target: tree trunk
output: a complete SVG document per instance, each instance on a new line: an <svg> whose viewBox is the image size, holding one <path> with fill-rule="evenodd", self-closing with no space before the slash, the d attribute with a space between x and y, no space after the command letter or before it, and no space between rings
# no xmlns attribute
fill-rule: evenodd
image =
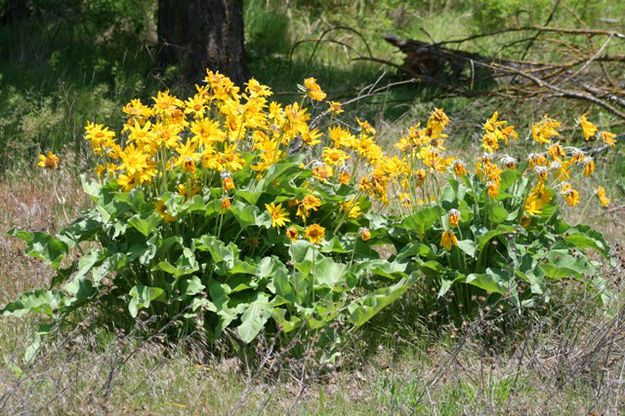
<svg viewBox="0 0 625 416"><path fill-rule="evenodd" d="M32 0L7 0L4 4L4 8L0 10L0 22L4 24L14 24L20 21L29 17L32 13L33 4Z"/></svg>
<svg viewBox="0 0 625 416"><path fill-rule="evenodd" d="M160 46L159 61L161 69L174 64L180 67L182 80L187 83L197 82L204 77L206 68L223 73L239 85L248 80L248 73L245 61L244 41L243 0L159 0L158 19L158 34Z"/></svg>

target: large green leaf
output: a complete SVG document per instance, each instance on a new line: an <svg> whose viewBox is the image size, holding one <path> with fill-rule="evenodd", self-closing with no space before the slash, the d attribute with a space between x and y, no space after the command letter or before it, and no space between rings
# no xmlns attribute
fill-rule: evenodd
<svg viewBox="0 0 625 416"><path fill-rule="evenodd" d="M271 227L271 220L267 215L263 215L256 205L247 205L237 200L231 207L229 211L230 211L237 221L242 229L244 229L250 226L261 226L267 228Z"/></svg>
<svg viewBox="0 0 625 416"><path fill-rule="evenodd" d="M84 193L96 199L101 196L101 187L99 183L95 181L88 181L86 175L82 174L80 176L82 187Z"/></svg>
<svg viewBox="0 0 625 416"><path fill-rule="evenodd" d="M508 188L519 180L521 174L519 170L513 169L507 169L502 172L500 179L500 192L508 191Z"/></svg>
<svg viewBox="0 0 625 416"><path fill-rule="evenodd" d="M101 214L95 210L93 210L88 212L78 219L64 228L59 234L58 238L62 240L70 247L72 247L76 244L83 241L93 240L98 233L104 231L106 224L102 221Z"/></svg>
<svg viewBox="0 0 625 416"><path fill-rule="evenodd" d="M442 214L442 209L437 206L426 208L418 212L403 219L402 224L401 222L402 227L409 231L414 231L421 236L435 224L439 219Z"/></svg>
<svg viewBox="0 0 625 416"><path fill-rule="evenodd" d="M208 310L216 313L218 317L218 322L214 329L213 334L214 338L220 336L223 330L229 326L231 322L235 320L247 305L248 304L240 304L236 307L230 307L230 297L229 295L231 291L230 287L226 284L213 281L209 284L210 303L208 309Z"/></svg>
<svg viewBox="0 0 625 416"><path fill-rule="evenodd" d="M214 262L217 263L224 262L229 269L232 269L239 258L240 249L232 242L227 245L216 237L211 235L203 235L202 237L193 239L193 248L196 250L209 252Z"/></svg>
<svg viewBox="0 0 625 416"><path fill-rule="evenodd" d="M199 265L192 250L185 247L177 260L175 265L173 265L167 260L162 261L155 265L152 270L160 270L177 277L192 274L199 270Z"/></svg>
<svg viewBox="0 0 625 416"><path fill-rule="evenodd" d="M182 279L180 286L180 291L181 295L186 296L192 296L197 294L206 288L205 287L197 276L190 276L192 277Z"/></svg>
<svg viewBox="0 0 625 416"><path fill-rule="evenodd" d="M278 179L285 178L289 176L284 174L291 169L299 171L302 170L298 167L304 158L304 154L294 154L280 162L272 165L267 171L264 177L260 182L264 189L272 186L274 181Z"/></svg>
<svg viewBox="0 0 625 416"><path fill-rule="evenodd" d="M397 254L396 259L398 261L402 261L411 259L412 257L431 258L435 255L431 247L421 242L413 242L415 243L410 243L402 248L400 252Z"/></svg>
<svg viewBox="0 0 625 416"><path fill-rule="evenodd" d="M487 268L486 273L473 273L468 275L465 280L466 283L483 289L489 293L494 293L505 294L509 287L510 276L504 270L495 268Z"/></svg>
<svg viewBox="0 0 625 416"><path fill-rule="evenodd" d="M416 278L414 274L408 278L404 278L395 284L375 291L360 298L351 303L348 307L349 317L349 321L353 323L356 328L364 324L384 308L398 299L403 295L414 282Z"/></svg>
<svg viewBox="0 0 625 416"><path fill-rule="evenodd" d="M63 290L78 300L86 300L92 297L96 292L96 290L93 283L86 278L87 274L93 270L96 264L100 264L109 256L105 248L100 250L92 250L88 253L80 258L76 264L75 271L70 280L63 286ZM53 280L52 286L58 285L64 282L67 279L60 279L58 274ZM100 279L95 280L93 281L97 284Z"/></svg>
<svg viewBox="0 0 625 416"><path fill-rule="evenodd" d="M335 253L340 254L352 252L346 248L337 237L333 237L331 240L326 240L320 249L320 253Z"/></svg>
<svg viewBox="0 0 625 416"><path fill-rule="evenodd" d="M278 257L272 256L274 257L265 257L260 260L257 267L255 273L258 279L270 278L274 278L279 275L288 275L288 271L285 265L280 261Z"/></svg>
<svg viewBox="0 0 625 416"><path fill-rule="evenodd" d="M241 323L237 328L238 335L244 343L250 343L260 332L273 313L273 306L269 303L267 294L262 293L258 293L255 300L249 304L241 316Z"/></svg>
<svg viewBox="0 0 625 416"><path fill-rule="evenodd" d="M110 274L115 273L124 268L128 264L128 260L127 256L123 253L115 253L103 260L101 264L93 269L92 274L93 281L97 285L101 279Z"/></svg>
<svg viewBox="0 0 625 416"><path fill-rule="evenodd" d="M436 275L441 273L445 268L439 261L433 260L429 260L427 261L419 261L417 262L419 269L427 275L437 274Z"/></svg>
<svg viewBox="0 0 625 416"><path fill-rule="evenodd" d="M568 250L551 250L546 257L546 262L540 266L547 277L557 279L571 277L581 278L586 274L593 274L596 272L596 268L589 262L585 255L578 253L575 255L570 254Z"/></svg>
<svg viewBox="0 0 625 416"><path fill-rule="evenodd" d="M458 199L463 199L466 190L457 180L450 178L448 181L447 185L443 190L442 195L440 200L445 203L445 208L449 209L453 207L453 203Z"/></svg>
<svg viewBox="0 0 625 416"><path fill-rule="evenodd" d="M128 307L130 313L133 318L138 315L138 311L149 307L152 301L156 300L164 295L164 289L157 287L150 287L139 284L135 286L130 290L129 294L131 298Z"/></svg>
<svg viewBox="0 0 625 416"><path fill-rule="evenodd" d="M578 225L568 229L568 233L564 239L579 249L594 249L606 257L609 255L610 248L601 233L586 225Z"/></svg>
<svg viewBox="0 0 625 416"><path fill-rule="evenodd" d="M287 333L299 327L301 323L301 319L296 316L292 316L290 320L286 318L287 309L279 308L275 307L277 308L273 308L273 314L272 316L274 320L278 325L282 332Z"/></svg>
<svg viewBox="0 0 625 416"><path fill-rule="evenodd" d="M128 219L128 223L138 231L146 237L149 237L152 232L158 225L161 221L159 215L154 213L145 218L141 218L138 213Z"/></svg>
<svg viewBox="0 0 625 416"><path fill-rule="evenodd" d="M26 242L27 246L26 253L31 256L39 259L51 265L54 269L58 268L63 258L68 251L68 245L59 239L42 232L32 232L21 230L13 229L9 231L9 235L16 237Z"/></svg>
<svg viewBox="0 0 625 416"><path fill-rule="evenodd" d="M499 224L496 229L488 231L484 234L477 237L477 249L481 252L492 239L501 235L513 232L516 230L516 226Z"/></svg>
<svg viewBox="0 0 625 416"><path fill-rule="evenodd" d="M472 240L461 240L459 241L458 242L458 248L472 258L475 257L476 250L476 246L474 241Z"/></svg>
<svg viewBox="0 0 625 416"><path fill-rule="evenodd" d="M372 259L370 260L363 260L358 262L351 266L350 271L358 278L366 276L379 276L393 279L406 276L405 271L407 266L405 263L401 263L397 261L390 261L379 259Z"/></svg>
<svg viewBox="0 0 625 416"><path fill-rule="evenodd" d="M4 316L11 316L20 317L30 312L43 313L51 317L61 304L59 293L43 289L30 292L22 293L17 300L6 305L0 312Z"/></svg>
<svg viewBox="0 0 625 416"><path fill-rule="evenodd" d="M326 257L315 263L313 269L313 273L315 284L315 286L323 286L332 289L345 277L344 274L347 268L347 265L339 263L335 263L331 258Z"/></svg>
<svg viewBox="0 0 625 416"><path fill-rule="evenodd" d="M494 202L489 208L490 212L490 218L493 224L499 224L503 222L507 219L508 215L508 211L504 208L502 204L498 202Z"/></svg>

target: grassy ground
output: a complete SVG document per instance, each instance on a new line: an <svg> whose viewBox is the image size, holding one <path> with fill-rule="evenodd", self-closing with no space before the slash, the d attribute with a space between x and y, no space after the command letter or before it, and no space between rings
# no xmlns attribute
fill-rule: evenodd
<svg viewBox="0 0 625 416"><path fill-rule="evenodd" d="M0 349L5 363L0 372L0 414L416 414L625 414L625 315L594 309L579 289L563 288L559 296L567 298L566 306L542 319L531 318L516 334L500 340L485 309L485 317L460 328L427 328L430 317L420 315L414 306L420 296L417 290L347 341L341 363L337 368L319 368L311 360L291 361L283 357L268 357L264 343L237 358L213 356L202 340L194 339L177 346L165 345L157 335L140 343L130 334L83 330L60 333L57 340L45 345L36 363L25 365L22 358L35 333L38 321L31 319L0 319ZM33 28L23 27L19 33L0 32L0 39L16 41L1 57L0 99L7 104L0 109L0 299L2 305L21 291L46 285L51 274L41 263L23 256L21 244L6 235L13 226L50 231L58 228L89 202L82 196L76 173L86 169L81 130L87 119L119 125L119 108L132 97L148 98L169 81L150 72L149 38L153 23L140 13L132 19L144 21L144 34L128 41L90 29L55 33L51 27L35 32L41 41L33 42ZM370 2L327 2L326 12L319 13L314 1L298 1L298 8L285 9L286 2L249 1L246 12L250 69L258 79L271 85L279 99L287 100L303 77L315 75L333 99L351 98L379 79L378 86L395 80L393 70L353 58L357 56L343 45L303 43L292 51L293 41L319 38L326 29L342 24L358 28L359 34L345 29L333 32L333 38L353 46L363 55L369 45L374 55L399 62L401 58L379 37L390 31L405 37L442 40L474 32L475 17L457 2L413 2L383 1L372 11ZM474 132L492 111L498 108L512 123L522 126L547 111L573 125L573 117L587 109L566 103L550 101L510 102L496 98L472 98L446 97L431 88L411 86L379 94L347 109L374 121L382 139L393 137L437 106L443 106L452 117L452 146L469 154L480 152ZM570 213L574 220L591 224L606 234L621 261L625 259L621 238L625 230L620 210L595 212L582 206ZM597 158L599 180L607 186L617 208L625 198L623 146ZM63 150L65 171L56 179L31 170L36 151L50 147ZM592 17L619 16L619 2L604 3L608 9L585 11ZM622 283L623 268L606 266L605 273L618 289ZM475 43L464 46L487 53L499 53L493 43ZM612 118L596 109L591 109L604 128L611 128ZM604 25L622 26L622 20ZM261 365L255 357L268 358ZM151 2L142 2L148 12Z"/></svg>

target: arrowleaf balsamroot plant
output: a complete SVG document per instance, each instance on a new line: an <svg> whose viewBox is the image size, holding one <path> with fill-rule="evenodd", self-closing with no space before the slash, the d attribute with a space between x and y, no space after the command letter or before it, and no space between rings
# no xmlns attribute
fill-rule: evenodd
<svg viewBox="0 0 625 416"><path fill-rule="evenodd" d="M251 79L242 90L221 74L208 71L203 85L185 101L160 91L149 106L135 99L123 108L127 121L119 135L102 125L87 123L85 136L100 161L91 180L84 177L84 189L95 205L55 235L14 229L12 233L26 242L28 253L49 263L57 272L49 288L26 293L2 309L4 316L38 312L62 321L91 303L111 325L128 325L144 314L154 325L173 322L168 333L174 338L200 329L216 340L228 328L247 344L263 332L287 342L294 334L317 335L320 341L333 341L340 328L357 328L402 295L418 280L442 295L454 290L456 302L471 305L476 294L494 301L505 296L510 307L523 308L548 300L550 283L565 278L576 278L606 300L605 283L594 275L596 266L584 253L591 248L607 256L610 250L599 233L586 226L567 224L559 214L560 207L579 204L581 196L573 184L592 175L595 163L579 149L557 143L559 122L547 117L533 126L527 138L543 148L523 162L501 152L511 153L519 134L495 113L484 125L483 156L475 162L474 174L467 163L445 154L447 116L440 108L434 111L423 128L415 124L386 154L376 142L377 131L365 120L337 122L343 106L333 100L320 107L326 96L313 77L304 81L302 100L285 106L270 100L271 89ZM584 114L579 120L585 141L602 140L613 146L614 134L598 131ZM331 114L329 128L312 127L311 112ZM39 166L53 170L58 167L58 156L41 154ZM393 245L394 254L382 259L376 247ZM597 198L603 207L610 203L603 188L598 188ZM458 309L457 314L470 314L470 308Z"/></svg>

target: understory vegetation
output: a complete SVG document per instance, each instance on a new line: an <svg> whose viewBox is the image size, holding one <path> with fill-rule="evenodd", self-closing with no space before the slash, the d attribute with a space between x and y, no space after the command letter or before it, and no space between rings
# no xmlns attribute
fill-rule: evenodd
<svg viewBox="0 0 625 416"><path fill-rule="evenodd" d="M552 96L522 101L500 94L452 95L434 85L409 83L375 58L400 65L402 59L381 37L391 32L403 38L442 41L508 26L542 24L554 8L553 1L355 1L313 0L245 2L246 44L252 79L239 87L222 74L207 69L193 87L175 84L177 67L154 70L155 1L69 1L65 5L72 13L55 15L55 2L37 2L37 14L18 27L3 26L0 32L0 153L0 344L4 362L0 375L0 410L12 414L136 414L619 414L625 412L625 315L623 291L625 163L621 120L601 108ZM587 23L619 30L625 23L608 18L625 11L617 2L579 2L565 0L549 21L564 27ZM504 58L519 52L479 38L461 47ZM512 32L507 39L513 44L523 36Z"/></svg>

